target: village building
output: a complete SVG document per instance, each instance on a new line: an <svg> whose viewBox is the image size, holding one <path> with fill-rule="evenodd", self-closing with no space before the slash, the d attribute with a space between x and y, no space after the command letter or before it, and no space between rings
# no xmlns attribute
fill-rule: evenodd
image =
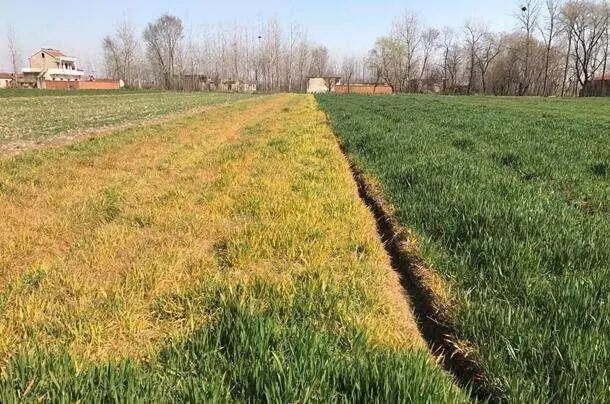
<svg viewBox="0 0 610 404"><path fill-rule="evenodd" d="M253 83L244 82L230 78L221 79L220 77L211 78L204 74L199 74L189 73L187 74L174 74L172 77L171 85L170 87L175 90L196 91L209 91L224 92L247 93L255 93L257 90L257 85Z"/></svg>
<svg viewBox="0 0 610 404"><path fill-rule="evenodd" d="M253 93L257 91L257 87L256 84L246 83L236 80L231 79L227 79L221 82L220 86L217 87L216 91L226 92L249 93Z"/></svg>
<svg viewBox="0 0 610 404"><path fill-rule="evenodd" d="M52 81L78 81L84 76L84 72L76 68L76 58L65 55L61 50L44 48L29 57L29 67L22 70L25 79L35 77L37 82L45 80Z"/></svg>
<svg viewBox="0 0 610 404"><path fill-rule="evenodd" d="M83 70L77 68L77 58L68 56L58 49L43 48L29 57L29 67L22 69L22 74L15 77L11 84L11 87L66 90L89 89L118 89L124 86L122 80L97 79L92 76L86 76Z"/></svg>

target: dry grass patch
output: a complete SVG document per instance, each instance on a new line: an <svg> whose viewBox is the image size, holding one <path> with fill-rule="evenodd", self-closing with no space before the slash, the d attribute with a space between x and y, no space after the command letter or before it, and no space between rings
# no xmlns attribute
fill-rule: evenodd
<svg viewBox="0 0 610 404"><path fill-rule="evenodd" d="M195 327L193 320L163 321L151 314L151 302L166 294L179 293L208 272L214 272L213 246L217 228L222 228L223 211L209 209L199 201L209 187L210 200L217 200L213 193L223 193L222 187L213 187L223 149L237 137L240 127L269 113L278 101L267 100L259 105L225 107L201 117L154 127L125 132L112 139L104 139L65 150L29 155L2 163L2 183L11 190L1 194L0 201L3 225L0 230L1 266L0 280L5 295L0 344L5 355L21 343L51 345L68 343L76 356L93 359L110 359L144 354L152 342L184 329L186 322Z"/></svg>
<svg viewBox="0 0 610 404"><path fill-rule="evenodd" d="M183 334L206 322L203 315L173 313L171 296L184 294L191 286L214 277L229 285L246 284L262 278L291 290L298 275L314 273L361 295L361 302L347 300L338 308L346 318L368 330L376 341L395 346L422 345L407 305L377 237L374 222L357 197L351 177L332 136L311 99L285 96L218 109L202 116L144 129L128 130L111 139L96 140L64 150L29 155L2 163L1 180L8 191L0 195L0 208L4 225L0 230L0 244L2 248L0 282L5 285L0 348L5 356L21 344L59 346L67 345L75 357L98 360L145 356L154 344L171 335Z"/></svg>
<svg viewBox="0 0 610 404"><path fill-rule="evenodd" d="M0 353L5 360L17 352L68 352L79 368L126 358L152 360L167 343L197 336L197 329L215 333L235 304L255 316L268 314L277 323L272 330L290 330L295 320L303 330L298 338L316 338L308 328L339 338L345 347L358 345L351 330L355 330L384 352L415 352L413 372L434 374L429 387L453 396L457 393L445 377L420 354L425 347L378 236L373 217L359 199L350 171L312 96L278 95L217 108L203 115L151 127L135 129L61 149L27 154L0 162L0 211L4 225L0 229L2 303L0 307ZM306 354L314 372L324 368L316 354ZM271 366L262 362L247 365L245 372ZM265 397L291 397L274 391ZM279 341L288 345L293 331ZM353 360L348 351L340 359Z"/></svg>

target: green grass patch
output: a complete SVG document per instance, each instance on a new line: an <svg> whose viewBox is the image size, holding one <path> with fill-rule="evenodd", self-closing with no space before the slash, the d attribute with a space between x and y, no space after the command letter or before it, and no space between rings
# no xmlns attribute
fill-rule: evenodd
<svg viewBox="0 0 610 404"><path fill-rule="evenodd" d="M515 401L605 402L610 399L610 186L607 167L610 160L610 104L605 100L564 100L470 97L412 96L375 97L319 95L318 101L329 114L333 127L358 165L380 182L401 223L422 237L423 258L449 281L459 303L453 314L460 339L471 342L491 378Z"/></svg>
<svg viewBox="0 0 610 404"><path fill-rule="evenodd" d="M241 289L227 291L220 288L204 292L213 322L184 339L169 344L151 361L141 364L128 360L118 362L78 367L68 354L53 354L42 351L18 355L11 360L7 375L0 379L0 401L7 402L23 399L33 400L42 399L53 402L128 402L137 401L158 402L243 401L286 402L324 402L335 401L360 402L460 402L442 371L433 368L425 354L416 352L399 352L372 347L365 334L355 329L346 329L339 333L321 331L312 320L310 307L332 307L337 296L330 293L315 295L307 291L318 290L323 286L311 280L304 279L304 283L292 301L285 301L285 295L269 287L263 282L253 287L254 292Z"/></svg>
<svg viewBox="0 0 610 404"><path fill-rule="evenodd" d="M161 90L133 89L124 89L117 90L53 90L31 89L4 89L0 90L0 98L32 97L67 96L75 96L108 95L119 95L142 94L146 93L150 94L155 93L161 93L165 92Z"/></svg>
<svg viewBox="0 0 610 404"><path fill-rule="evenodd" d="M0 145L16 141L33 141L46 139L63 134L122 124L143 122L168 115L190 111L198 108L247 98L252 96L244 94L230 94L194 92L144 91L129 90L113 91L76 91L6 90L0 92Z"/></svg>

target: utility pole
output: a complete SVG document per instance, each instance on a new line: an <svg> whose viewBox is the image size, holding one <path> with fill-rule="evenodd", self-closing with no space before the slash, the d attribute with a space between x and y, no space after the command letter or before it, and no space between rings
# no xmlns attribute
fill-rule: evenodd
<svg viewBox="0 0 610 404"><path fill-rule="evenodd" d="M257 54L255 64L255 75L256 91L259 92L259 67L260 63L261 43L262 37L260 34L258 37Z"/></svg>

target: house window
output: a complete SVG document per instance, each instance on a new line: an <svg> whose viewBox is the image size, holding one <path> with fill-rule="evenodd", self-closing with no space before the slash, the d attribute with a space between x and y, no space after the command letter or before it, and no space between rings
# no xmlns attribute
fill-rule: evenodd
<svg viewBox="0 0 610 404"><path fill-rule="evenodd" d="M45 54L43 52L41 55L43 59L45 58Z"/></svg>

